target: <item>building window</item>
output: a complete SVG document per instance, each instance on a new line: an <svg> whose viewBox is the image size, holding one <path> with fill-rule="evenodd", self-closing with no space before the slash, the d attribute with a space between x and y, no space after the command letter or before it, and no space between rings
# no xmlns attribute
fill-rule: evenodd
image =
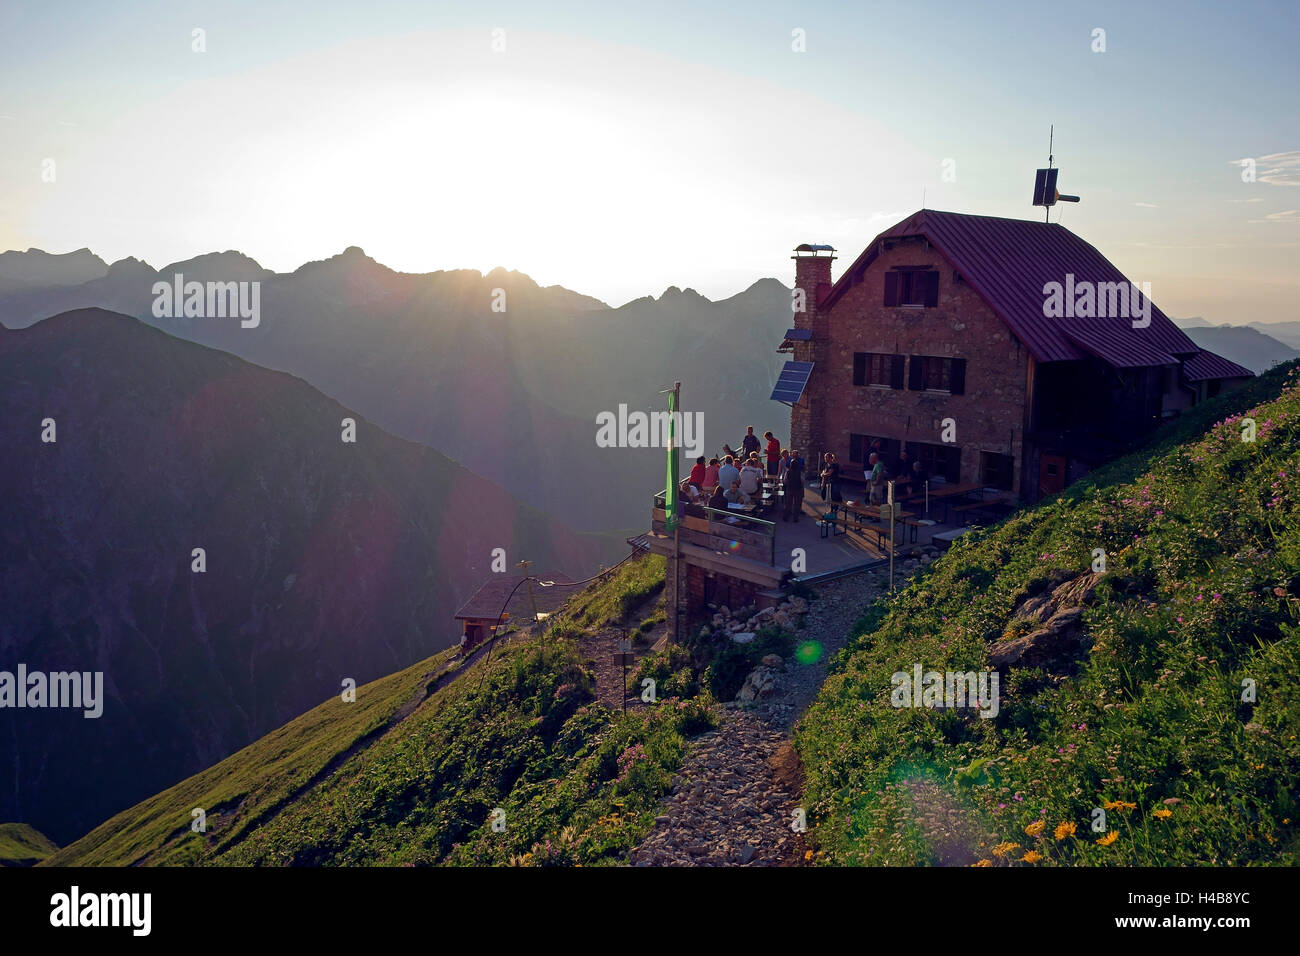
<svg viewBox="0 0 1300 956"><path fill-rule="evenodd" d="M965 359L913 355L910 359L910 366L908 387L912 390L944 391L956 395L964 393Z"/></svg>
<svg viewBox="0 0 1300 956"><path fill-rule="evenodd" d="M1012 491L1014 468L1014 457L1002 454L989 452L981 452L981 482L984 486L1006 491Z"/></svg>
<svg viewBox="0 0 1300 956"><path fill-rule="evenodd" d="M926 267L900 267L885 273L885 292L884 305L889 306L904 306L935 307L938 303L939 272Z"/></svg>
<svg viewBox="0 0 1300 956"><path fill-rule="evenodd" d="M853 380L855 386L880 386L898 389L903 388L904 366L904 356L879 353L861 353L854 353L854 367Z"/></svg>
<svg viewBox="0 0 1300 956"><path fill-rule="evenodd" d="M850 462L866 464L870 454L872 442L881 441L881 450L886 464L891 470L896 462L900 448L900 442L896 439L887 438L883 436L875 436L859 434L850 434Z"/></svg>
<svg viewBox="0 0 1300 956"><path fill-rule="evenodd" d="M961 448L954 444L929 444L909 441L907 448L916 461L920 462L926 475L932 478L939 477L951 483L960 482L961 466Z"/></svg>

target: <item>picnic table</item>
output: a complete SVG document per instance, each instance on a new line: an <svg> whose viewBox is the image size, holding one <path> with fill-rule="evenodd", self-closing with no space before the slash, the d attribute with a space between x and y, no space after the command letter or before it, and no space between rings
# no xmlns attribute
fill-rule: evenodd
<svg viewBox="0 0 1300 956"><path fill-rule="evenodd" d="M976 482L937 485L931 485L929 492L929 497L938 500L944 507L944 524L949 524L949 513L950 509L957 499L976 494L982 499L984 489L983 484Z"/></svg>
<svg viewBox="0 0 1300 956"><path fill-rule="evenodd" d="M870 532L875 534L878 549L884 550L888 537L888 526L882 523L880 526L868 527L863 524L863 518L883 522L888 513L878 505L865 505L859 502L844 502L845 510L856 517L859 532L865 533ZM908 527L912 541L916 541L917 529L915 525L906 525L906 521L915 517L917 513L903 510L895 503L894 520L898 523L903 523Z"/></svg>

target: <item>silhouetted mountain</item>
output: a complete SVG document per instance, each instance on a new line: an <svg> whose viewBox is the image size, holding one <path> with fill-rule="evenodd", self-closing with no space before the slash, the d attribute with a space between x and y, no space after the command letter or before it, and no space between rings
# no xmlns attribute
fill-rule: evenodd
<svg viewBox="0 0 1300 956"><path fill-rule="evenodd" d="M1194 327L1186 329L1188 336L1198 345L1250 369L1258 374L1275 365L1300 356L1300 352L1254 327L1224 325L1215 327Z"/></svg>
<svg viewBox="0 0 1300 956"><path fill-rule="evenodd" d="M1253 322L1247 324L1251 326L1293 348L1300 349L1300 321L1281 321L1277 322Z"/></svg>
<svg viewBox="0 0 1300 956"><path fill-rule="evenodd" d="M0 331L0 457L0 552L6 557L0 588L0 670L104 672L103 715L89 720L76 710L0 709L0 820L27 822L63 843L123 807L229 754L306 708L339 693L344 678L366 681L414 662L459 639L453 611L488 575L492 549L504 548L510 564L524 556L577 577L627 551L595 536L580 536L426 447L395 438L298 379L168 335L127 316L96 309L55 316L21 331ZM342 419L356 418L356 443L342 441ZM42 442L45 418L54 420L56 442ZM206 571L194 572L194 548L205 549Z"/></svg>
<svg viewBox="0 0 1300 956"><path fill-rule="evenodd" d="M103 276L108 272L108 266L104 261L85 248L64 254L52 254L33 248L24 252L12 251L0 253L0 292L6 292L34 286L65 286L81 284Z"/></svg>
<svg viewBox="0 0 1300 956"><path fill-rule="evenodd" d="M1209 327L1213 324L1199 316L1185 318L1173 319L1176 325L1185 330L1195 328L1200 328Z"/></svg>
<svg viewBox="0 0 1300 956"><path fill-rule="evenodd" d="M761 280L736 296L713 303L693 290L670 287L657 299L645 296L616 309L560 286L542 287L521 272L460 270L417 274L397 273L352 247L337 256L304 265L289 275L265 273L250 259L231 252L175 264L156 272L134 261L114 264L107 276L78 287L0 295L0 320L13 329L60 310L97 305L132 314L173 334L297 375L392 433L431 446L502 485L514 496L583 529L636 528L645 524L651 493L663 487L662 450L596 447L596 415L626 404L631 411L664 409L663 389L683 381L683 410L703 412L707 452L739 441L746 425L775 429L784 441L788 412L768 398L783 358L774 351L791 320L789 290L774 279ZM261 319L256 328L243 328L236 319L154 318L152 285L181 271L187 281L261 280Z"/></svg>

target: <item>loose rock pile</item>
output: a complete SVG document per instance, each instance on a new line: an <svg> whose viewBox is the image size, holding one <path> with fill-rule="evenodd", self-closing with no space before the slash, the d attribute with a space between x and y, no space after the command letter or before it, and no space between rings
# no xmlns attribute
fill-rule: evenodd
<svg viewBox="0 0 1300 956"><path fill-rule="evenodd" d="M752 639L754 632L771 623L791 629L795 628L808 609L808 602L804 599L795 595L778 606L759 609L752 605L733 611L726 606L709 605L714 614L711 623L702 626L700 634L703 638L723 634L731 635L733 640L737 640L736 635L749 634L747 638L742 637L736 642L744 643Z"/></svg>

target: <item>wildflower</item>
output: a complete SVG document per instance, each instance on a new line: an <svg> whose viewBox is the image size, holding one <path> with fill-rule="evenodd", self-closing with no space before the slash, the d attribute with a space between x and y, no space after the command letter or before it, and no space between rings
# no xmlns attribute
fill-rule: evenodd
<svg viewBox="0 0 1300 956"><path fill-rule="evenodd" d="M1075 836L1076 826L1073 822L1063 822L1055 828L1054 833L1055 839L1059 841L1064 839L1069 836Z"/></svg>
<svg viewBox="0 0 1300 956"><path fill-rule="evenodd" d="M1109 846L1117 840L1118 836L1118 832L1112 830L1103 837L1098 840L1097 844L1101 846Z"/></svg>
<svg viewBox="0 0 1300 956"><path fill-rule="evenodd" d="M1166 819L1172 815L1172 811L1164 808L1154 810L1153 815L1159 819Z"/></svg>
<svg viewBox="0 0 1300 956"><path fill-rule="evenodd" d="M992 866L992 861L988 859L982 859L975 863L970 866L977 867L987 867Z"/></svg>
<svg viewBox="0 0 1300 956"><path fill-rule="evenodd" d="M1010 854L1021 847L1018 843L1008 842L1003 842L992 849L993 855L1000 858Z"/></svg>
<svg viewBox="0 0 1300 956"><path fill-rule="evenodd" d="M1042 833L1045 827L1045 822L1041 820L1037 820L1025 827L1024 832L1030 836L1037 836Z"/></svg>
<svg viewBox="0 0 1300 956"><path fill-rule="evenodd" d="M1043 859L1042 855L1035 851L1031 850L1027 852L1020 858L1022 862L1033 864L1038 862Z"/></svg>
<svg viewBox="0 0 1300 956"><path fill-rule="evenodd" d="M814 856L814 851L810 850L807 850L804 855L805 861L811 861Z"/></svg>

